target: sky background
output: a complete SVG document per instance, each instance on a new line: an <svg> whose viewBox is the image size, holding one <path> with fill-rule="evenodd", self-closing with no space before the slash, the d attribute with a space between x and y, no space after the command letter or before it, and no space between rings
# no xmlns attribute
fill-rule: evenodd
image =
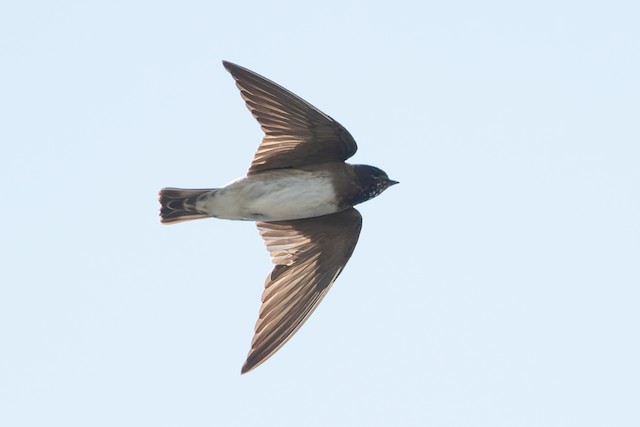
<svg viewBox="0 0 640 427"><path fill-rule="evenodd" d="M5 426L491 426L639 426L640 398L640 7L635 1L482 1L331 1L246 1L3 2L0 8L0 240L0 425ZM287 87L342 123L356 139L360 149L351 161L379 166L401 184L359 207L365 222L353 257L323 303L295 337L270 360L246 376L238 374L250 345L264 280L272 265L253 223L205 220L171 226L159 224L157 194L161 187L217 187L244 175L262 135L221 63L222 58L243 65Z"/></svg>

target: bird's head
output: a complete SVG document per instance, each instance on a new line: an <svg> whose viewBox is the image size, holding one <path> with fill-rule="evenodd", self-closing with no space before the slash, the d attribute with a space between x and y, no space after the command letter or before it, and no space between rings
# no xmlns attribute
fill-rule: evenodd
<svg viewBox="0 0 640 427"><path fill-rule="evenodd" d="M385 172L379 168L367 165L354 165L353 167L362 189L362 193L361 196L364 201L377 196L392 185L398 184L398 181L391 180Z"/></svg>

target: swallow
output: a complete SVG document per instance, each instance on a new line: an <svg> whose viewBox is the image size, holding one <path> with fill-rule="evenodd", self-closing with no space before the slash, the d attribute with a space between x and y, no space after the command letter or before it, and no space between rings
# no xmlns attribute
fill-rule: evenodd
<svg viewBox="0 0 640 427"><path fill-rule="evenodd" d="M267 360L294 335L322 300L345 266L354 251L362 227L362 217L354 206L371 199L398 182L390 179L384 171L372 166L345 163L357 150L356 142L349 132L335 120L290 91L252 71L224 60L224 66L234 79L248 108L261 127L265 135L256 152L246 175L221 188L195 189L163 188L159 193L161 223L168 224L210 217L222 219L254 221L275 266L266 280L251 347L240 373L249 372Z"/></svg>

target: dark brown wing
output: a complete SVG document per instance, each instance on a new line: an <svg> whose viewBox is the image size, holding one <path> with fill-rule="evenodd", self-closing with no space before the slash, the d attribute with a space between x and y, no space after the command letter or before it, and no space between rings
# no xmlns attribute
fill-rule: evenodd
<svg viewBox="0 0 640 427"><path fill-rule="evenodd" d="M223 60L223 65L232 75L248 108L259 123L265 135L255 155L248 173L250 175L264 170L303 166L332 161L344 161L356 152L357 146L353 138L343 126L301 98L277 84L247 69Z"/></svg>
<svg viewBox="0 0 640 427"><path fill-rule="evenodd" d="M321 301L348 261L356 245L362 225L362 218L357 210L351 208L338 213L320 217L290 221L272 222L257 222L258 229L276 266L266 280L259 317L255 327L255 333L250 351L241 372L245 373L255 368L269 358L292 337Z"/></svg>

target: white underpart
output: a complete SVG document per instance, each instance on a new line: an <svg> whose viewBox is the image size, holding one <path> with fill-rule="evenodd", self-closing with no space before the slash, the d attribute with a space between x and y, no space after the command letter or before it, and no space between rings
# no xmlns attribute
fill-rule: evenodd
<svg viewBox="0 0 640 427"><path fill-rule="evenodd" d="M320 174L292 169L266 172L239 179L220 189L210 198L199 202L197 206L199 210L205 211L211 216L224 219L276 221L306 218L319 216L337 212L335 192L331 178L328 174Z"/></svg>

